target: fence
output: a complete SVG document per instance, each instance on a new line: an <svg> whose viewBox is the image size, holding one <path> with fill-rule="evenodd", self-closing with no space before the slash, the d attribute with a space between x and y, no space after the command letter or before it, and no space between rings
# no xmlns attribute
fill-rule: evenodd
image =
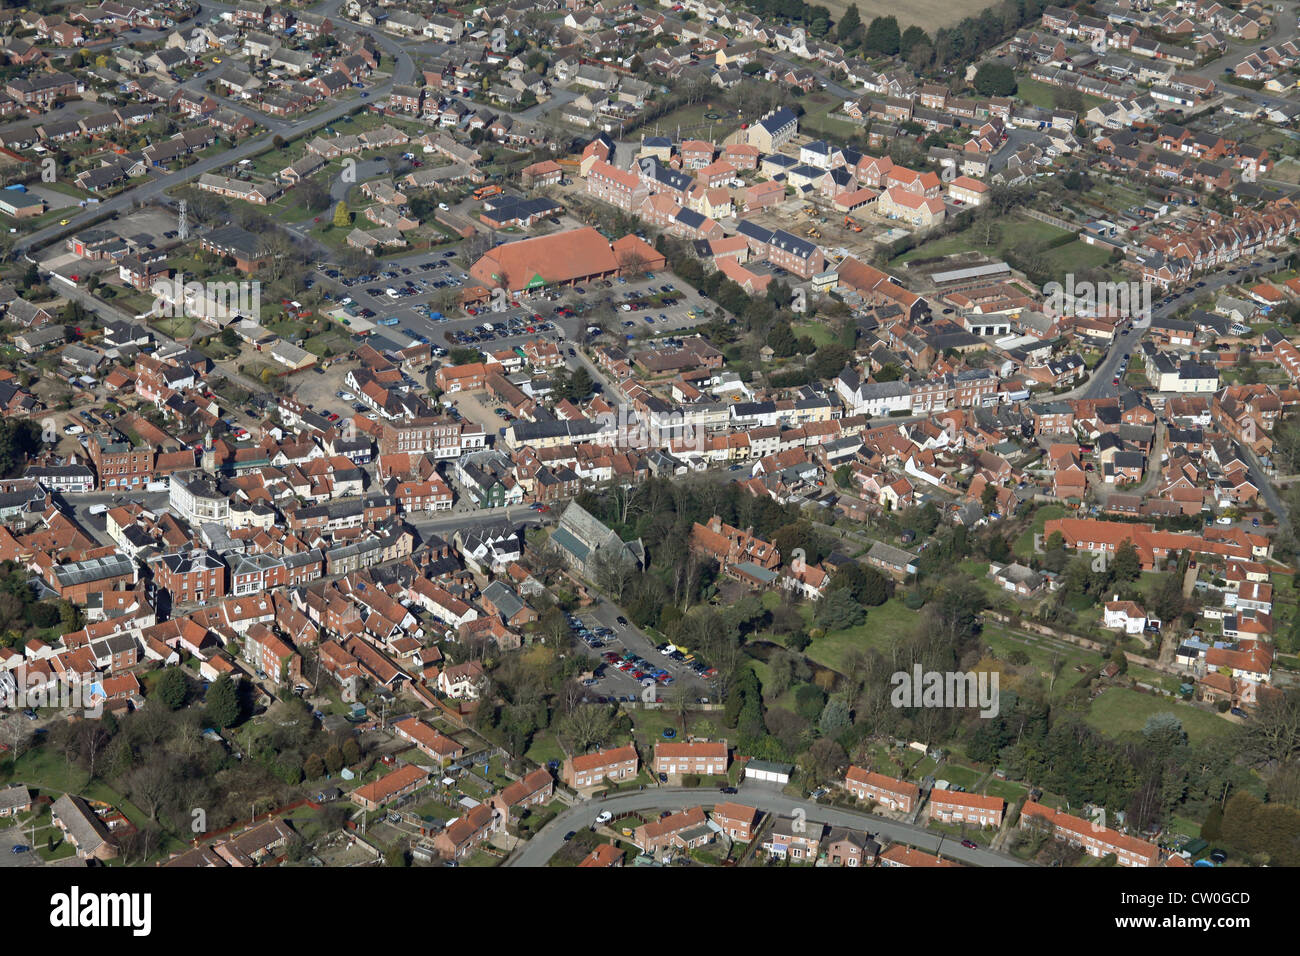
<svg viewBox="0 0 1300 956"><path fill-rule="evenodd" d="M1077 232L1079 227L1067 221L1038 210L1030 208L1023 208L1020 210L1025 216L1073 233Z"/></svg>

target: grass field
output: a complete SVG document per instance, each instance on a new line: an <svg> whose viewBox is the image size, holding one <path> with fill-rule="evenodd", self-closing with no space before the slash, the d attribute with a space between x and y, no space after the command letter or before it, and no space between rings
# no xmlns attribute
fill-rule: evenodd
<svg viewBox="0 0 1300 956"><path fill-rule="evenodd" d="M1033 537L1035 533L1042 534L1047 520L1064 517L1067 513L1066 509L1061 505L1049 504L1038 509L1035 513L1031 527L1022 534L1014 544L1013 549L1016 556L1022 560L1027 560L1033 555Z"/></svg>
<svg viewBox="0 0 1300 956"><path fill-rule="evenodd" d="M1017 97L1034 106L1044 109L1052 109L1057 107L1056 98L1059 93L1059 88L1027 78L1017 78ZM1104 102L1100 97L1082 94L1082 98L1086 108L1090 109Z"/></svg>
<svg viewBox="0 0 1300 956"><path fill-rule="evenodd" d="M808 658L833 670L840 671L850 651L856 648L862 649L875 648L888 656L888 649L894 639L907 636L916 626L919 619L917 612L910 610L896 597L878 607L868 608L866 622L857 627L839 631L833 631L812 642L805 652Z"/></svg>
<svg viewBox="0 0 1300 956"><path fill-rule="evenodd" d="M965 17L975 15L991 5L987 0L913 0L905 5L878 0L856 0L863 23L868 24L877 16L895 16L902 28L912 25L920 26L932 34L936 28L953 25ZM829 9L834 19L839 19L849 4L843 0L829 0L824 5Z"/></svg>
<svg viewBox="0 0 1300 956"><path fill-rule="evenodd" d="M896 261L900 262L944 256L973 250L1000 253L1005 249L1011 249L1058 238L1064 234L1064 230L1042 222L1021 217L1013 217L999 223L1000 235L995 236L993 246L987 246L982 243L983 236L975 228L949 235L921 245L905 253Z"/></svg>
<svg viewBox="0 0 1300 956"><path fill-rule="evenodd" d="M1178 717L1193 744L1199 743L1211 736L1230 732L1234 726L1227 720L1173 700L1143 694L1137 691L1113 687L1108 689L1092 702L1087 721L1092 726L1108 736L1117 737L1140 732L1150 716L1157 713L1172 712Z"/></svg>

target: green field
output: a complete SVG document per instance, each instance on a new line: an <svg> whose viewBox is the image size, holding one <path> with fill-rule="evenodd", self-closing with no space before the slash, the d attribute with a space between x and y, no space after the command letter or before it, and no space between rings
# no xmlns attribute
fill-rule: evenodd
<svg viewBox="0 0 1300 956"><path fill-rule="evenodd" d="M1017 558L1025 561L1032 557L1034 534L1043 534L1046 521L1067 516L1066 507L1059 505L1051 504L1041 507L1036 511L1031 525L1016 541L1013 547L1013 551Z"/></svg>
<svg viewBox="0 0 1300 956"><path fill-rule="evenodd" d="M1191 743L1197 744L1214 735L1232 732L1233 725L1220 717L1167 698L1152 696L1128 689L1111 687L1092 702L1087 722L1102 733L1114 737L1140 733L1147 719L1154 714L1172 711L1181 721Z"/></svg>
<svg viewBox="0 0 1300 956"><path fill-rule="evenodd" d="M867 608L866 621L857 627L829 633L811 643L805 653L810 660L840 672L848 655L854 649L868 650L873 648L887 654L892 641L907 636L916 626L919 620L918 612L909 609L896 596L879 607Z"/></svg>
<svg viewBox="0 0 1300 956"><path fill-rule="evenodd" d="M926 243L908 251L896 259L895 263L903 263L918 259L928 259L972 251L981 251L1000 255L1006 250L1049 241L1064 235L1065 231L1046 223L1021 217L1015 217L1000 221L991 245L984 244L982 231L974 228L942 237Z"/></svg>
<svg viewBox="0 0 1300 956"><path fill-rule="evenodd" d="M1057 109L1057 102L1056 98L1063 90L1057 87L1028 78L1018 78L1016 97L1024 102L1042 109ZM1086 110L1106 102L1099 97L1085 94L1081 94Z"/></svg>

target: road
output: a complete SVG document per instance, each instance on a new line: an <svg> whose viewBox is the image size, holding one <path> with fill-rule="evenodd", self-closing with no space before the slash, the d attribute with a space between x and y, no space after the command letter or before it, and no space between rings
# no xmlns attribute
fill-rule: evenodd
<svg viewBox="0 0 1300 956"><path fill-rule="evenodd" d="M861 812L827 807L810 801L791 798L768 786L745 784L738 796L729 798L767 813L789 816L801 810L809 822L848 827L873 833L881 841L903 842L929 852L942 851L943 857L977 866L1025 866L1029 864L989 850L964 848L957 839L907 824ZM543 867L561 847L568 832L593 825L598 814L607 810L615 815L644 810L681 810L700 805L711 806L718 801L718 793L705 789L653 787L603 800L584 802L563 811L506 861L506 866Z"/></svg>
<svg viewBox="0 0 1300 956"><path fill-rule="evenodd" d="M1242 262L1220 271L1202 276L1192 286L1173 294L1173 300L1167 303L1158 300L1153 303L1152 319L1168 318L1200 297L1213 293L1240 280L1241 273L1246 270L1259 271L1261 267L1276 266L1280 260L1276 255L1265 259L1257 260L1261 266L1256 268L1252 262ZM1115 338L1102 361L1094 370L1087 383L1058 397L1062 400L1077 398L1090 399L1113 397L1120 391L1113 383L1116 372L1125 355L1131 353L1140 335L1120 336ZM1139 333L1150 326L1150 322L1137 318L1132 324L1133 331Z"/></svg>

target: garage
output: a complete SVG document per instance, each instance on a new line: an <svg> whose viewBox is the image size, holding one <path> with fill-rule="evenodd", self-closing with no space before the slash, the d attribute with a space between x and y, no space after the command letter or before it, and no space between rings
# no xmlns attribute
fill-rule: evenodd
<svg viewBox="0 0 1300 956"><path fill-rule="evenodd" d="M769 783L784 786L788 784L794 768L790 765L755 759L748 762L745 768L745 779L765 783Z"/></svg>

